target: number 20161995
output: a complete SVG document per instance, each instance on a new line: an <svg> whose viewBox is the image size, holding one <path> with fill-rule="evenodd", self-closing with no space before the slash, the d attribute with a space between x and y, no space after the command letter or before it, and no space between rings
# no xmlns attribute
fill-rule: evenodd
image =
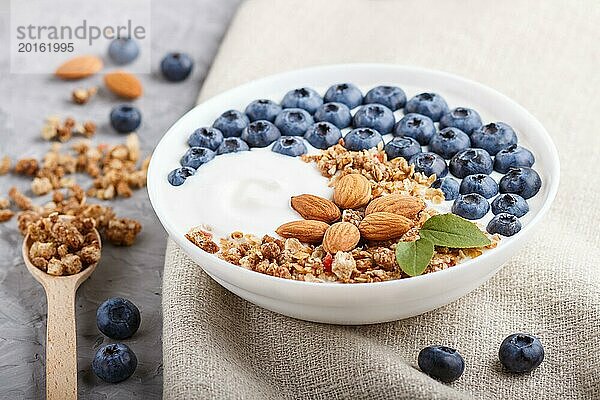
<svg viewBox="0 0 600 400"><path fill-rule="evenodd" d="M50 52L59 53L72 53L74 50L74 44L71 42L65 43L53 42L19 42L17 45L17 51L20 53L52 53Z"/></svg>

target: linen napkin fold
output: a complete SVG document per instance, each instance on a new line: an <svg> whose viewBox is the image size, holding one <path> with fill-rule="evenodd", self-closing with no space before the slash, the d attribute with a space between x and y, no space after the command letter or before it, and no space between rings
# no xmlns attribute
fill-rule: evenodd
<svg viewBox="0 0 600 400"><path fill-rule="evenodd" d="M169 399L295 399L299 398L440 399L597 399L600 392L600 358L595 350L600 339L600 209L600 180L597 168L600 157L600 136L596 131L597 121L600 54L598 50L600 7L594 0L573 3L521 1L487 2L479 1L385 0L290 0L284 1L248 0L239 9L201 92L200 101L247 81L273 73L320 64L351 62L381 62L416 65L455 73L492 86L521 103L543 122L559 148L562 172L561 187L553 207L525 249L514 256L502 271L479 289L452 304L417 317L391 323L351 327L325 325L291 319L257 307L233 295L214 282L170 240L167 246L163 291L164 398ZM520 330L538 335L546 348L545 362L529 375L512 375L502 372L497 356L498 347L504 337ZM464 375L452 385L441 384L420 373L415 365L419 349L435 343L457 347L467 362Z"/></svg>

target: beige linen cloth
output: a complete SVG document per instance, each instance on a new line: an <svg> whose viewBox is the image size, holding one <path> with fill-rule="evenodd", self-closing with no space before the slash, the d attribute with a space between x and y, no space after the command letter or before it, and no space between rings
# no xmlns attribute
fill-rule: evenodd
<svg viewBox="0 0 600 400"><path fill-rule="evenodd" d="M320 64L352 62L379 62L415 65L452 72L484 83L510 96L531 111L545 126L558 146L562 168L561 186L556 202L528 245L485 285L455 303L420 316L396 322L358 327L331 326L294 320L254 306L219 287L169 240L165 265L163 296L164 328L164 397L168 399L300 399L304 398L325 399L600 399L600 163L600 46L600 7L598 1L528 1L338 0L330 1L284 0L250 0L242 5L225 39L200 96L201 101L246 81L273 73ZM530 375L510 375L502 372L497 357L498 347L504 337L519 330L539 335L547 351L544 363ZM467 362L463 377L451 385L440 384L415 369L419 349L440 342L458 348Z"/></svg>

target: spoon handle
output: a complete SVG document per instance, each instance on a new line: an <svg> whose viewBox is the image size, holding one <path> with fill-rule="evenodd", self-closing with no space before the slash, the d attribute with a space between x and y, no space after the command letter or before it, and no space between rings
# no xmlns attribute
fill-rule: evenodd
<svg viewBox="0 0 600 400"><path fill-rule="evenodd" d="M77 400L77 365L76 342L75 299L76 288L67 280L58 279L55 283L46 287L48 308L47 327L46 362L46 394L47 400Z"/></svg>

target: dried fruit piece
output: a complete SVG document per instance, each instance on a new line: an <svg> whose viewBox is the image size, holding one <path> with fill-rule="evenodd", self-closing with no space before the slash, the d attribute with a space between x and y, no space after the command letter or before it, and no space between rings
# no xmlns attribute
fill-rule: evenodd
<svg viewBox="0 0 600 400"><path fill-rule="evenodd" d="M296 238L302 242L309 243L319 243L322 241L326 231L330 227L327 223L315 220L300 220L286 223L277 228L276 233L285 238Z"/></svg>
<svg viewBox="0 0 600 400"><path fill-rule="evenodd" d="M366 215L382 211L389 212L401 215L411 219L415 219L419 212L425 208L425 204L423 200L417 197L400 194L389 194L375 199L370 202L365 211Z"/></svg>
<svg viewBox="0 0 600 400"><path fill-rule="evenodd" d="M331 223L340 219L341 213L338 207L331 201L321 197L309 194L302 194L302 195L291 197L291 207L295 210L304 218L308 220L316 220Z"/></svg>
<svg viewBox="0 0 600 400"><path fill-rule="evenodd" d="M359 231L364 239L374 241L381 241L394 239L400 237L405 233L413 226L413 222L404 216L388 212L375 212L366 216L361 222L359 226Z"/></svg>
<svg viewBox="0 0 600 400"><path fill-rule="evenodd" d="M323 248L328 252L334 254L340 251L345 252L354 249L360 240L360 233L358 228L353 224L349 222L339 222L330 226L325 233L323 240Z"/></svg>
<svg viewBox="0 0 600 400"><path fill-rule="evenodd" d="M122 71L116 71L111 73L105 74L104 81L108 89L118 96L128 99L134 99L140 97L144 91L141 83L135 75Z"/></svg>
<svg viewBox="0 0 600 400"><path fill-rule="evenodd" d="M59 66L55 72L56 76L62 79L68 80L81 79L93 75L102 69L103 65L102 60L95 56L80 56L71 59Z"/></svg>
<svg viewBox="0 0 600 400"><path fill-rule="evenodd" d="M349 174L340 178L335 184L335 186L333 198L335 203L342 209L354 209L362 207L368 204L371 199L371 184L367 178L360 174Z"/></svg>

